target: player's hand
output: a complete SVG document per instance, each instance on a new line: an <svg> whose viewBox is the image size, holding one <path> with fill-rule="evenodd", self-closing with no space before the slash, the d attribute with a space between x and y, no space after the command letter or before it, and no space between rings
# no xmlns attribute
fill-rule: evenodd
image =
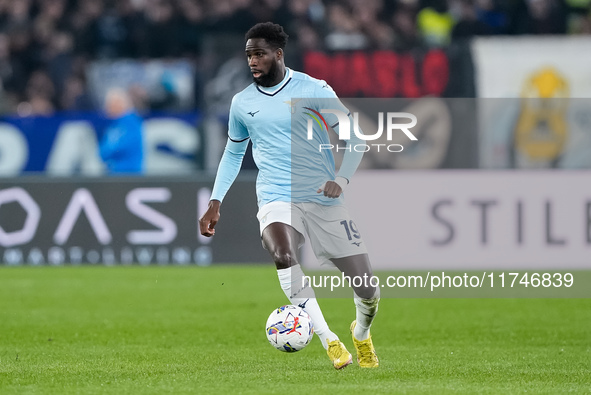
<svg viewBox="0 0 591 395"><path fill-rule="evenodd" d="M209 237L213 236L216 233L214 228L219 220L220 216L219 210L220 208L221 202L217 200L210 200L207 211L205 213L199 220L200 233L204 236Z"/></svg>
<svg viewBox="0 0 591 395"><path fill-rule="evenodd" d="M317 193L324 192L324 196L331 198L338 198L343 191L344 187L348 184L348 180L343 177L338 177L334 180L328 181L321 185L317 191Z"/></svg>

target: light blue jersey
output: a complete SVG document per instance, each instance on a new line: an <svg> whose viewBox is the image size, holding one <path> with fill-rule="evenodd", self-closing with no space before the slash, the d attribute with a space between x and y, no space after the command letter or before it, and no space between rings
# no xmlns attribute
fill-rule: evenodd
<svg viewBox="0 0 591 395"><path fill-rule="evenodd" d="M323 183L336 178L334 157L331 150L319 150L320 144L330 144L328 126L337 127L337 117L331 114L323 114L323 119L315 113L328 106L347 112L332 89L326 82L311 77L306 74L286 68L286 75L281 83L271 88L261 87L254 83L235 95L230 108L229 131L229 141L220 165L212 198L221 201L237 174L235 170L237 160L239 156L238 170L249 140L252 142L253 158L259 170L256 187L259 207L274 201L299 202L315 202L326 205L342 204L342 197L333 200L316 191ZM308 139L307 129L308 121L314 119L313 138ZM355 161L351 174L338 174L349 179L359 162Z"/></svg>

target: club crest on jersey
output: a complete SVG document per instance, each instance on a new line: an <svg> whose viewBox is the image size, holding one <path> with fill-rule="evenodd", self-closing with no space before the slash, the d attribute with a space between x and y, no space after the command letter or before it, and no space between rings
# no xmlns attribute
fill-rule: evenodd
<svg viewBox="0 0 591 395"><path fill-rule="evenodd" d="M288 101L284 101L290 108L291 114L295 114L296 112L296 104L302 99L295 99Z"/></svg>

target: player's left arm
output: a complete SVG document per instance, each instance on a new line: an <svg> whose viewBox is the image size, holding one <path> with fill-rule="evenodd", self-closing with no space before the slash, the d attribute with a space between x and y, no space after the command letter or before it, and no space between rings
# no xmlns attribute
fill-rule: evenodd
<svg viewBox="0 0 591 395"><path fill-rule="evenodd" d="M364 142L351 129L350 138L347 142L347 148L344 154L343 160L334 180L329 180L319 187L317 193L324 192L324 196L331 198L338 198L349 183L353 175L356 171L363 157L363 151L359 152L354 149L355 146ZM348 112L349 126L353 130L353 119L347 108L342 104L336 94L328 84L324 83L320 89L315 89L320 99L324 98L334 100L340 110ZM338 134L340 126L338 122L333 123L335 124L330 125L329 129Z"/></svg>
<svg viewBox="0 0 591 395"><path fill-rule="evenodd" d="M341 165L334 180L330 180L324 183L317 191L317 193L324 192L324 196L331 198L337 198L342 194L358 167L363 157L363 151L359 152L354 149L356 145L364 142L356 136L355 133L351 133L351 137L347 142L347 148L345 151ZM349 115L350 125L352 125L352 119ZM336 134L338 132L334 130L334 127L331 128Z"/></svg>

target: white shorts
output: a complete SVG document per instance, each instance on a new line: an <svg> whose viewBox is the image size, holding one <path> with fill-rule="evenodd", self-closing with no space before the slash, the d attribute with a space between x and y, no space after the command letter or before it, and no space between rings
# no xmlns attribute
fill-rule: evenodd
<svg viewBox="0 0 591 395"><path fill-rule="evenodd" d="M344 205L323 205L316 203L295 203L276 201L262 206L257 214L260 225L260 231L261 235L268 225L275 222L280 222L291 226L308 239L315 255L322 262L332 259L367 253L367 249L359 231Z"/></svg>

